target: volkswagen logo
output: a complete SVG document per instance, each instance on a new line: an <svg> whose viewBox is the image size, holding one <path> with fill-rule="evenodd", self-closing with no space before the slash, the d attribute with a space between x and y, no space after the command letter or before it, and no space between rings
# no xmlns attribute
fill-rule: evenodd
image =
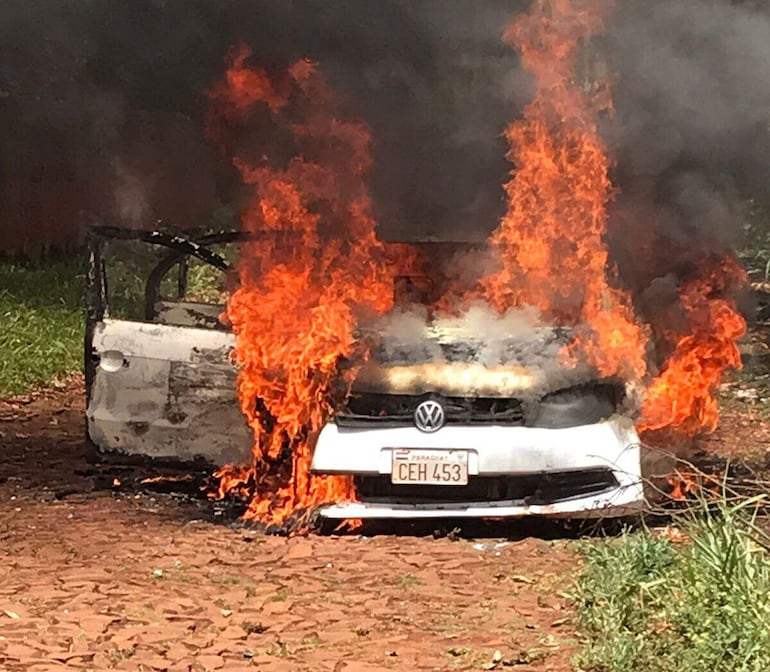
<svg viewBox="0 0 770 672"><path fill-rule="evenodd" d="M431 433L440 429L445 424L445 412L443 406L438 402L434 400L426 400L418 405L415 411L414 416L415 425L421 432Z"/></svg>

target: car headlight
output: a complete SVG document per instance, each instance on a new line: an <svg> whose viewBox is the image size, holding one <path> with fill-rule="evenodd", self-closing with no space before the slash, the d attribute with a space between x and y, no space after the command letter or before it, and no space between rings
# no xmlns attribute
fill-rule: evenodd
<svg viewBox="0 0 770 672"><path fill-rule="evenodd" d="M527 415L527 425L534 427L551 428L565 428L593 424L605 420L614 414L623 397L622 388L607 384L600 384L566 389L547 395L529 407Z"/></svg>

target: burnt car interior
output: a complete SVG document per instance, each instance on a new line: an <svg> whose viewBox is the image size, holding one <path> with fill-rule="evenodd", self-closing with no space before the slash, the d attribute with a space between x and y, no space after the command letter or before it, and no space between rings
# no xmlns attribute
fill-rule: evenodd
<svg viewBox="0 0 770 672"><path fill-rule="evenodd" d="M130 244L144 244L145 248L157 247L154 255L147 256L146 248L140 253L145 263L135 270L146 278L143 290L142 311L125 317L166 324L224 329L228 328L219 318L224 309L227 293L233 289L237 280L234 265L239 244L248 237L243 231L224 230L196 235L187 231L184 235L155 231L98 225L90 227L88 234L89 263L87 296L88 320L90 324L115 313L109 275L110 262L125 255ZM397 276L394 285L394 294L399 305L431 303L438 290L437 283L425 273L415 272ZM196 262L205 265L214 272L209 274L209 283L218 287L208 287L208 295L202 299L192 286L190 276ZM427 243L431 248L440 249L444 256L463 246L453 243L432 243Z"/></svg>
<svg viewBox="0 0 770 672"><path fill-rule="evenodd" d="M150 231L104 226L92 226L88 234L89 262L87 298L88 322L92 323L110 315L112 307L110 303L111 291L108 274L110 252L117 257L122 250L114 244L121 242L137 242L159 247L166 252L155 255L155 264L146 271L146 281L144 286L142 319L150 322L223 328L218 316L224 307L224 302L201 301L189 296L191 259L196 259L221 273L224 279L233 274L232 262L211 247L241 242L245 235L239 231L222 231L206 234L194 239L186 236L170 234L158 231ZM171 272L176 269L176 278L170 277ZM135 320L139 315L131 315ZM178 308L186 309L179 313Z"/></svg>

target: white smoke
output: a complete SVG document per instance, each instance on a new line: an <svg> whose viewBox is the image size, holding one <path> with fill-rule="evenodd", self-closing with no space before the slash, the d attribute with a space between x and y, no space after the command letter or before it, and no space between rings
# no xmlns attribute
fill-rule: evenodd
<svg viewBox="0 0 770 672"><path fill-rule="evenodd" d="M562 352L568 340L568 333L545 324L536 309L529 307L512 308L500 315L484 303L476 303L458 315L433 315L424 307L414 307L408 310L396 310L366 325L363 330L375 343L373 360L361 371L357 383L361 388L384 389L397 389L402 393L421 393L427 390L456 394L513 395L534 398L553 391L591 380L593 373L588 367L566 362Z"/></svg>
<svg viewBox="0 0 770 672"><path fill-rule="evenodd" d="M113 164L114 174L115 174L113 195L113 214L122 225L139 228L152 217L151 199L144 179L131 172L120 159L116 159Z"/></svg>

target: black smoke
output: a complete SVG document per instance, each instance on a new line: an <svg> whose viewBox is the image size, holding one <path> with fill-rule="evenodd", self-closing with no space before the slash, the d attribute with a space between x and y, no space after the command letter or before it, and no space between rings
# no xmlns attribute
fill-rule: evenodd
<svg viewBox="0 0 770 672"><path fill-rule="evenodd" d="M380 228L390 238L480 238L493 228L504 209L502 186L509 171L502 132L532 94L531 80L500 36L508 22L530 4L521 0L244 0L5 0L0 8L0 241L55 239L59 230L85 210L107 215L116 223L135 224L160 217L177 227L202 226L216 209L238 199L237 178L205 138L206 92L222 73L227 49L242 41L253 47L255 62L276 70L303 56L316 60L347 101L352 114L361 115L373 130L375 167L372 180ZM616 203L611 235L617 259L649 269L639 244L667 238L674 249L725 247L738 241L748 206L769 200L770 18L764 3L717 0L618 0L604 39L598 42L613 77L616 113L601 129L616 162L613 177L625 194Z"/></svg>
<svg viewBox="0 0 770 672"><path fill-rule="evenodd" d="M672 267L693 261L709 250L723 250L740 244L753 210L766 209L770 201L770 12L766 3L719 0L624 0L618 3L606 37L606 48L615 78L613 93L616 115L602 130L618 162L616 179L625 194L619 200L615 240L652 274L660 274L660 264ZM639 241L651 242L648 255L640 255ZM660 254L661 250L670 249L672 255Z"/></svg>
<svg viewBox="0 0 770 672"><path fill-rule="evenodd" d="M302 57L318 61L330 82L349 103L350 113L362 116L373 130L376 169L372 177L377 212L386 236L461 235L465 230L491 230L504 207L500 187L507 171L501 130L527 97L528 79L517 70L518 57L499 39L507 22L526 3L495 0L400 0L377 2L358 0L131 0L38 0L7 0L0 8L0 140L5 211L15 210L33 183L33 202L57 201L62 191L68 193L68 216L88 209L110 217L116 223L135 225L161 217L175 227L200 226L212 210L237 198L236 177L205 142L206 92L222 73L229 47L245 41L255 51L254 62L277 70ZM58 208L53 203L27 217L13 217L26 240L50 234L48 222Z"/></svg>

